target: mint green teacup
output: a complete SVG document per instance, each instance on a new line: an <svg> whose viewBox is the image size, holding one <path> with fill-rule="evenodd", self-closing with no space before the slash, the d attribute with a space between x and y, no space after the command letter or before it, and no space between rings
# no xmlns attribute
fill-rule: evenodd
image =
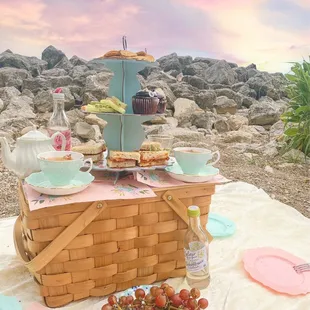
<svg viewBox="0 0 310 310"><path fill-rule="evenodd" d="M201 170L207 165L213 165L219 161L220 155L219 151L213 152L210 150L202 148L186 147L179 147L174 149L173 150L175 159L181 168L184 174L191 175L198 175ZM217 159L211 163L207 163L212 159L215 154L217 155Z"/></svg>
<svg viewBox="0 0 310 310"><path fill-rule="evenodd" d="M74 180L75 176L79 173L81 168L84 167L87 162L91 165L90 166L87 171L82 173L88 173L92 168L92 159L88 159L84 160L84 155L80 153L76 152L66 151L52 151L48 152L40 153L37 157L39 161L40 167L45 176L50 182L52 185L59 186L65 186L70 184ZM72 158L69 160L64 160L64 156L69 156Z"/></svg>

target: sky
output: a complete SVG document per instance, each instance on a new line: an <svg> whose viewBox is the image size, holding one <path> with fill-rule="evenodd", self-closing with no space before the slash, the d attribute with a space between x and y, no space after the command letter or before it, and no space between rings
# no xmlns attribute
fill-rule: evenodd
<svg viewBox="0 0 310 310"><path fill-rule="evenodd" d="M0 0L0 52L9 48L15 53L24 55L41 57L41 52L50 44L61 50L69 57L76 55L88 60L102 55L109 50L122 48L122 36L126 35L130 51L146 50L157 58L175 52L179 55L190 55L194 57L207 57L228 60L242 66L255 62L259 69L271 72L288 72L291 66L290 62L308 59L310 52L310 0Z"/></svg>

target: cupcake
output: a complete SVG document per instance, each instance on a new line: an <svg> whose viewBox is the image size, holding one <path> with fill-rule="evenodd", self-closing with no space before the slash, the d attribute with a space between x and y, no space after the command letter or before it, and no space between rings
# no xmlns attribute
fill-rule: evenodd
<svg viewBox="0 0 310 310"><path fill-rule="evenodd" d="M159 98L155 92L143 91L139 91L136 95L132 97L132 106L134 114L156 114L157 112L159 102Z"/></svg>

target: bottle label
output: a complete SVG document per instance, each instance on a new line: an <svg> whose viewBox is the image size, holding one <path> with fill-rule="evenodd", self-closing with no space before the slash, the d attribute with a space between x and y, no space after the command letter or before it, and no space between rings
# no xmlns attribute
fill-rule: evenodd
<svg viewBox="0 0 310 310"><path fill-rule="evenodd" d="M208 266L208 262L207 249L204 243L198 242L191 242L189 245L190 249L184 249L185 254L186 268L188 272L198 272L203 270Z"/></svg>
<svg viewBox="0 0 310 310"><path fill-rule="evenodd" d="M54 134L54 133L59 132L65 136L66 140L65 152L66 151L70 151L71 149L71 130L69 129L60 131L49 128L47 130L50 137ZM61 151L62 143L63 143L62 138L59 134L58 136L56 136L53 142L53 147L54 147L56 151Z"/></svg>

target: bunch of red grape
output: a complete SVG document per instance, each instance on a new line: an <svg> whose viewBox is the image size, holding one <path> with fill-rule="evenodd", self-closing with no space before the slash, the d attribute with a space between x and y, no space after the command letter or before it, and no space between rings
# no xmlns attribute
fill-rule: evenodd
<svg viewBox="0 0 310 310"><path fill-rule="evenodd" d="M194 287L191 291L183 289L176 295L174 288L165 283L164 283L159 287L155 286L151 287L149 294L146 294L143 289L139 288L135 291L135 298L132 296L123 296L118 299L113 295L109 296L108 303L102 306L101 310L157 310L155 309L165 310L169 309L174 310L178 309L187 310L195 310L206 309L208 306L208 300L204 298L200 298L200 291Z"/></svg>

